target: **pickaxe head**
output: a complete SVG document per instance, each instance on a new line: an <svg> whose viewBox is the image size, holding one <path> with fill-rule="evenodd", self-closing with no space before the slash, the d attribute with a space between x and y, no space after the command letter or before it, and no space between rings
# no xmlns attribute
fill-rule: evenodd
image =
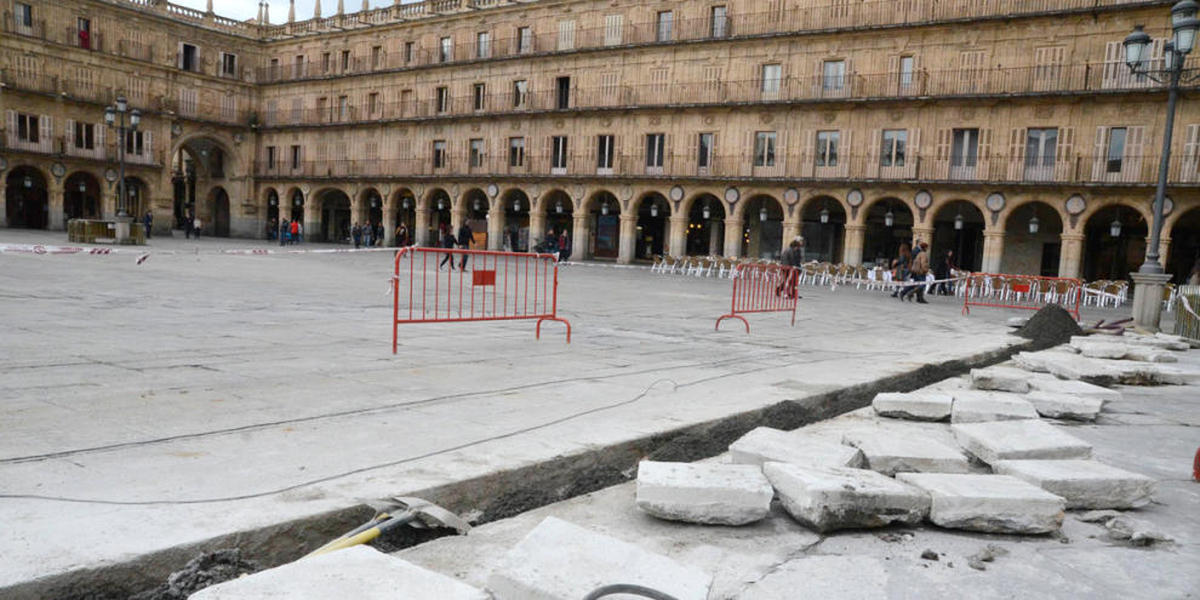
<svg viewBox="0 0 1200 600"><path fill-rule="evenodd" d="M411 512L416 517L409 523L412 527L433 529L440 528L450 528L461 534L465 533L471 529L470 524L452 512L444 508L423 499L414 497L393 497L384 500L368 501L367 504L379 511L389 513L397 517L404 512Z"/></svg>

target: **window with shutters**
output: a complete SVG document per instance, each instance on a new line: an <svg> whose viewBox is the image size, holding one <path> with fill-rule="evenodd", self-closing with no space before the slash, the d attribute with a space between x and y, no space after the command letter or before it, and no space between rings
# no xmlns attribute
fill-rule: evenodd
<svg viewBox="0 0 1200 600"><path fill-rule="evenodd" d="M985 51L979 50L972 50L959 53L957 76L958 74L958 93L971 93L982 91L986 74L985 65Z"/></svg>
<svg viewBox="0 0 1200 600"><path fill-rule="evenodd" d="M85 123L76 121L74 124L74 140L73 144L76 149L85 150L95 150L95 125L91 123Z"/></svg>
<svg viewBox="0 0 1200 600"><path fill-rule="evenodd" d="M1127 128L1123 127L1113 127L1108 129L1107 134L1107 138L1104 143L1105 151L1104 159L1105 161L1105 171L1108 173L1119 173L1122 171L1126 150Z"/></svg>
<svg viewBox="0 0 1200 600"><path fill-rule="evenodd" d="M524 137L513 137L509 139L509 167L523 167L525 163L525 156L526 150Z"/></svg>
<svg viewBox="0 0 1200 600"><path fill-rule="evenodd" d="M714 134L710 132L698 133L698 145L697 166L701 169L707 169L711 167L713 156L713 148Z"/></svg>
<svg viewBox="0 0 1200 600"><path fill-rule="evenodd" d="M221 119L227 122L233 122L237 120L237 115L236 96L230 95L224 95L220 97L220 103Z"/></svg>
<svg viewBox="0 0 1200 600"><path fill-rule="evenodd" d="M145 101L147 98L147 81L131 75L127 79L125 92L129 100L133 102Z"/></svg>
<svg viewBox="0 0 1200 600"><path fill-rule="evenodd" d="M272 171L276 169L277 163L277 146L268 146L266 149L266 163L267 169Z"/></svg>
<svg viewBox="0 0 1200 600"><path fill-rule="evenodd" d="M979 137L979 129L956 129L952 131L950 155L950 179L970 179L974 177L976 167L978 163Z"/></svg>
<svg viewBox="0 0 1200 600"><path fill-rule="evenodd" d="M782 70L781 64L766 64L761 67L761 89L764 95L776 95L780 90L780 85Z"/></svg>
<svg viewBox="0 0 1200 600"><path fill-rule="evenodd" d="M306 59L304 55L298 55L294 57L293 70L293 77L298 78L303 76L306 74L305 63Z"/></svg>
<svg viewBox="0 0 1200 600"><path fill-rule="evenodd" d="M822 89L826 91L839 91L844 89L845 85L845 60L827 60L822 63Z"/></svg>
<svg viewBox="0 0 1200 600"><path fill-rule="evenodd" d="M446 140L434 140L433 145L432 160L434 169L444 168L446 165Z"/></svg>
<svg viewBox="0 0 1200 600"><path fill-rule="evenodd" d="M527 80L515 80L512 87L513 91L513 108L522 108L526 107L528 99L528 85Z"/></svg>
<svg viewBox="0 0 1200 600"><path fill-rule="evenodd" d="M646 169L648 174L661 174L663 169L665 156L665 134L661 133L646 134L646 152L645 159Z"/></svg>
<svg viewBox="0 0 1200 600"><path fill-rule="evenodd" d="M616 104L620 104L620 73L616 71L601 73L600 79L601 97L610 103Z"/></svg>
<svg viewBox="0 0 1200 600"><path fill-rule="evenodd" d="M28 35L33 26L33 10L30 4L19 2L14 2L14 23L20 32Z"/></svg>
<svg viewBox="0 0 1200 600"><path fill-rule="evenodd" d="M1060 80L1063 75L1063 67L1065 59L1065 46L1047 46L1035 48L1035 61L1034 74L1035 90L1042 91L1057 89L1060 85Z"/></svg>
<svg viewBox="0 0 1200 600"><path fill-rule="evenodd" d="M329 52L324 52L322 55L322 73L327 74L331 72L333 68L333 63L332 54Z"/></svg>
<svg viewBox="0 0 1200 600"><path fill-rule="evenodd" d="M35 79L39 77L41 73L39 62L35 56L24 55L16 57L15 64L15 70L18 77L28 79Z"/></svg>
<svg viewBox="0 0 1200 600"><path fill-rule="evenodd" d="M611 174L614 162L614 135L597 135L597 168L598 174Z"/></svg>
<svg viewBox="0 0 1200 600"><path fill-rule="evenodd" d="M609 46L620 45L623 41L623 14L615 14L605 16L604 45Z"/></svg>
<svg viewBox="0 0 1200 600"><path fill-rule="evenodd" d="M469 166L475 168L482 167L484 160L484 139L471 139L469 142Z"/></svg>
<svg viewBox="0 0 1200 600"><path fill-rule="evenodd" d="M297 97L292 99L291 114L290 118L293 124L297 124L301 121L303 114L303 98Z"/></svg>
<svg viewBox="0 0 1200 600"><path fill-rule="evenodd" d="M220 56L221 60L221 69L220 74L224 77L228 77L232 78L237 77L237 55L232 53L222 52Z"/></svg>
<svg viewBox="0 0 1200 600"><path fill-rule="evenodd" d="M473 109L476 111L482 111L486 109L486 87L485 83L475 83L473 86Z"/></svg>
<svg viewBox="0 0 1200 600"><path fill-rule="evenodd" d="M449 91L447 86L438 86L435 91L435 108L437 113L446 113L449 109Z"/></svg>
<svg viewBox="0 0 1200 600"><path fill-rule="evenodd" d="M914 83L915 61L915 56L907 55L909 56L900 56L898 64L898 85L902 92L912 87Z"/></svg>
<svg viewBox="0 0 1200 600"><path fill-rule="evenodd" d="M1024 155L1024 175L1026 180L1043 181L1052 180L1054 176L1058 141L1058 128L1029 128L1026 132Z"/></svg>
<svg viewBox="0 0 1200 600"><path fill-rule="evenodd" d="M816 135L816 146L814 154L815 158L815 166L820 167L834 167L838 165L839 157L840 131L818 131Z"/></svg>
<svg viewBox="0 0 1200 600"><path fill-rule="evenodd" d="M673 11L659 11L656 15L656 42L662 42L672 41L673 37Z"/></svg>
<svg viewBox="0 0 1200 600"><path fill-rule="evenodd" d="M552 174L562 174L566 172L568 157L568 140L567 136L555 136L551 138L552 146L551 164Z"/></svg>
<svg viewBox="0 0 1200 600"><path fill-rule="evenodd" d="M755 132L755 140L753 162L753 167L771 167L775 166L776 158L776 152L777 132L772 131L768 132L765 131Z"/></svg>
<svg viewBox="0 0 1200 600"><path fill-rule="evenodd" d="M340 121L346 121L350 119L349 110L349 97L344 95L338 97L337 114L337 119Z"/></svg>
<svg viewBox="0 0 1200 600"><path fill-rule="evenodd" d="M703 89L706 94L715 95L720 95L723 80L722 75L723 71L721 67L717 66L705 66L703 69ZM705 100L711 100L715 99L712 95Z"/></svg>
<svg viewBox="0 0 1200 600"><path fill-rule="evenodd" d="M145 154L145 136L143 131L126 131L125 142L125 154L140 157Z"/></svg>
<svg viewBox="0 0 1200 600"><path fill-rule="evenodd" d="M325 97L321 97L317 99L316 108L318 119L324 122L331 118L328 105L328 99Z"/></svg>
<svg viewBox="0 0 1200 600"><path fill-rule="evenodd" d="M178 68L186 71L199 72L199 62L198 49L196 45L181 42L180 47Z"/></svg>
<svg viewBox="0 0 1200 600"><path fill-rule="evenodd" d="M348 50L343 50L341 53L341 59L340 66L341 72L345 73L350 71L351 67L351 52Z"/></svg>
<svg viewBox="0 0 1200 600"><path fill-rule="evenodd" d="M405 41L403 48L403 55L405 64L409 64L413 62L415 57L415 43L411 41Z"/></svg>
<svg viewBox="0 0 1200 600"><path fill-rule="evenodd" d="M300 168L301 164L301 154L302 156L301 146L297 145L291 145L291 168L294 170Z"/></svg>
<svg viewBox="0 0 1200 600"><path fill-rule="evenodd" d="M715 38L723 38L727 36L728 26L727 7L723 5L710 7L710 37Z"/></svg>
<svg viewBox="0 0 1200 600"><path fill-rule="evenodd" d="M569 76L561 76L556 78L556 109L566 109L570 107L571 79Z"/></svg>
<svg viewBox="0 0 1200 600"><path fill-rule="evenodd" d="M670 69L667 67L656 67L650 70L650 76L649 97L645 99L648 103L667 103L670 96Z"/></svg>
<svg viewBox="0 0 1200 600"><path fill-rule="evenodd" d="M883 130L881 138L882 142L880 154L880 167L903 167L906 163L906 159L908 136L907 130Z"/></svg>
<svg viewBox="0 0 1200 600"><path fill-rule="evenodd" d="M517 27L517 47L516 49L517 53L522 54L532 52L533 48L533 41L531 28L527 26Z"/></svg>
<svg viewBox="0 0 1200 600"><path fill-rule="evenodd" d="M266 108L265 119L267 124L278 124L278 100L273 99L266 102Z"/></svg>
<svg viewBox="0 0 1200 600"><path fill-rule="evenodd" d="M373 69L380 69L383 65L383 46L379 45L371 47L371 63Z"/></svg>
<svg viewBox="0 0 1200 600"><path fill-rule="evenodd" d="M379 116L380 111L379 92L373 92L368 95L368 113L371 118L375 118Z"/></svg>
<svg viewBox="0 0 1200 600"><path fill-rule="evenodd" d="M414 92L410 89L401 90L400 99L400 116L406 116L412 114L415 110Z"/></svg>
<svg viewBox="0 0 1200 600"><path fill-rule="evenodd" d="M561 51L572 50L575 48L575 20L565 20L558 23L558 31L557 50Z"/></svg>
<svg viewBox="0 0 1200 600"><path fill-rule="evenodd" d="M453 42L451 37L447 36L445 37L441 37L439 41L439 63L445 63L451 61L453 58Z"/></svg>
<svg viewBox="0 0 1200 600"><path fill-rule="evenodd" d="M181 115L189 117L196 117L198 110L198 93L196 89L180 87L179 92L179 111Z"/></svg>
<svg viewBox="0 0 1200 600"><path fill-rule="evenodd" d="M491 32L478 32L476 35L476 58L489 58L491 55Z"/></svg>

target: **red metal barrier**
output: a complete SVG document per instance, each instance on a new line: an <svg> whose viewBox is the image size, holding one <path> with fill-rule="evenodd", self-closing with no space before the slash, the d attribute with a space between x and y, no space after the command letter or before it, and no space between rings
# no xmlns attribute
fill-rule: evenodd
<svg viewBox="0 0 1200 600"><path fill-rule="evenodd" d="M797 302L797 289L799 270L794 267L769 264L739 264L734 273L731 306L730 312L718 318L715 328L719 330L720 323L727 318L739 319L743 322L747 333L751 330L748 321L741 315L746 314L772 312L792 312L791 323L794 327Z"/></svg>
<svg viewBox="0 0 1200 600"><path fill-rule="evenodd" d="M393 354L398 350L398 326L403 323L432 323L515 320L537 320L536 335L539 340L543 321L557 321L566 325L567 342L570 343L571 327L568 321L557 316L558 267L554 256L545 254L517 253L410 247L397 251L393 284L394 308L393 331ZM465 260L469 273L458 267Z"/></svg>
<svg viewBox="0 0 1200 600"><path fill-rule="evenodd" d="M1083 283L1080 279L1068 278L982 273L973 273L968 278L964 296L963 315L970 314L970 306L978 306L1037 310L1049 304L1057 304L1062 306L1078 320L1080 316L1080 308L1083 292Z"/></svg>

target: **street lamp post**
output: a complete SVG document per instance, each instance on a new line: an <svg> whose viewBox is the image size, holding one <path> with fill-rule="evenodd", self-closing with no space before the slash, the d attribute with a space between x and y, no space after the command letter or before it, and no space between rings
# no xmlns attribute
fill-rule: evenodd
<svg viewBox="0 0 1200 600"><path fill-rule="evenodd" d="M115 129L117 133L119 171L117 209L117 243L128 243L130 239L130 224L132 220L127 210L127 185L125 173L125 160L126 146L129 142L128 135L137 130L140 123L141 113L136 108L129 112L127 101L124 96L118 96L114 105L105 108L105 123L111 129ZM129 117L127 126L126 117L127 113Z"/></svg>
<svg viewBox="0 0 1200 600"><path fill-rule="evenodd" d="M1181 0L1171 8L1172 40L1164 45L1163 65L1161 69L1149 69L1149 50L1152 40L1140 24L1124 39L1125 61L1132 73L1167 85L1168 99L1165 129L1153 207L1153 221L1151 227L1151 237L1145 260L1137 272L1130 275L1135 284L1133 315L1136 325L1150 331L1158 331L1160 326L1162 290L1170 278L1160 262L1159 249L1163 221L1164 201L1169 168L1173 128L1180 83L1183 78L1183 66L1187 56L1193 50L1200 23L1196 17L1200 5L1194 0ZM1197 75L1188 75L1187 80L1194 80Z"/></svg>

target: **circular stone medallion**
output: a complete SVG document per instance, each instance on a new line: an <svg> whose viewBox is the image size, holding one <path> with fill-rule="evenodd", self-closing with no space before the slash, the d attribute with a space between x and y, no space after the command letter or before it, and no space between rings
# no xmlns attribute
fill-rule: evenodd
<svg viewBox="0 0 1200 600"><path fill-rule="evenodd" d="M1083 196L1076 194L1071 196L1066 200L1065 207L1069 215L1078 215L1082 213L1086 210L1087 204Z"/></svg>

